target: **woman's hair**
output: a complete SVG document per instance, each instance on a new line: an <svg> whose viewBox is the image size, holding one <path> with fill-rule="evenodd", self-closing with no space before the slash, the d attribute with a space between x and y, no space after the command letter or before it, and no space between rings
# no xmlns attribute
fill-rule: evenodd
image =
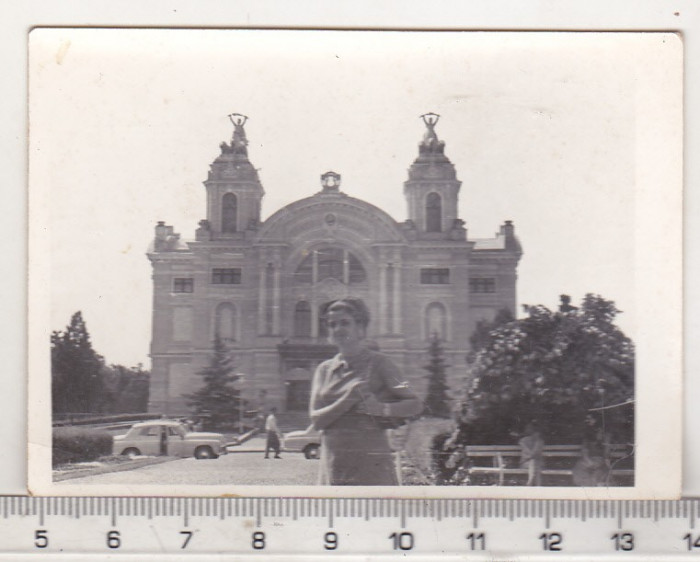
<svg viewBox="0 0 700 562"><path fill-rule="evenodd" d="M345 312L351 316L355 321L358 324L366 328L368 326L370 319L370 315L369 310L365 304L361 299L352 297L347 297L336 301L331 304L326 311L326 315L332 312Z"/></svg>

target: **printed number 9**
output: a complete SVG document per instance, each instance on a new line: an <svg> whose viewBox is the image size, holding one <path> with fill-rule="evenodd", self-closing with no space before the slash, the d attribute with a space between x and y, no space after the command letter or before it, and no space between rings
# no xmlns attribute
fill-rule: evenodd
<svg viewBox="0 0 700 562"><path fill-rule="evenodd" d="M336 532L327 532L324 536L324 542L325 540L324 548L327 550L333 550L337 549L338 545L338 538Z"/></svg>

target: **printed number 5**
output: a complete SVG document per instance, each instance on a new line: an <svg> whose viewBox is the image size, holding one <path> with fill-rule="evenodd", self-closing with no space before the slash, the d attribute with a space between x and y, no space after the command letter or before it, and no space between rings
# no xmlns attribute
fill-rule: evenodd
<svg viewBox="0 0 700 562"><path fill-rule="evenodd" d="M44 529L39 529L41 530L36 530L35 535L35 546L38 548L45 548L49 545L48 534L47 536L48 531Z"/></svg>

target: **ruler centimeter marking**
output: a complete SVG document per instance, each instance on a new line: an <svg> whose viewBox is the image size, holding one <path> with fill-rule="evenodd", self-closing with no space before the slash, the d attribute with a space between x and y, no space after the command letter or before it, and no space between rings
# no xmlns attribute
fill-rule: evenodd
<svg viewBox="0 0 700 562"><path fill-rule="evenodd" d="M297 549L320 528L327 550L336 550L342 539L347 544L352 536L365 538L374 532L387 545L387 536L393 540L393 551L420 550L430 537L422 536L427 528L463 542L467 536L473 550L508 552L509 539L524 536L533 549L578 552L586 546L579 535L594 529L599 542L620 551L647 548L656 548L652 541L673 541L672 553L700 556L700 536L695 533L700 500L629 500L625 501L537 500L380 499L360 498L135 498L55 497L37 498L12 496L0 498L4 523L0 525L0 552L17 534L14 530L18 520L37 526L36 544L28 543L27 549L43 548L43 543L51 544L63 532L75 532L73 521L79 522L79 534L104 533L104 520L110 524L106 543L108 548L138 548L140 539L160 528L163 533L178 532L186 538L183 546L163 544L158 537L158 553L186 547L193 538L190 550L209 547L203 539L197 546L197 538L213 526L231 533L252 533L252 540L236 543L239 550L245 547L261 550L279 546L285 531L294 528ZM139 518L151 519L148 530L137 522ZM272 536L278 537L274 546Z"/></svg>

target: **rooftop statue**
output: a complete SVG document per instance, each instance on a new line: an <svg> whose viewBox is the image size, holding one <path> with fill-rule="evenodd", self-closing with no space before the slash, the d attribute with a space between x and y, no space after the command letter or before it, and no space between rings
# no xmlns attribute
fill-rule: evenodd
<svg viewBox="0 0 700 562"><path fill-rule="evenodd" d="M245 131L244 126L248 119L248 117L244 115L236 113L233 113L228 116L234 126L234 129L232 141L232 146L234 149L247 147L248 143Z"/></svg>
<svg viewBox="0 0 700 562"><path fill-rule="evenodd" d="M430 145L438 142L438 138L435 131L435 127L440 117L440 115L433 113L428 113L421 115L421 117L425 124L427 128L423 138L423 144Z"/></svg>

